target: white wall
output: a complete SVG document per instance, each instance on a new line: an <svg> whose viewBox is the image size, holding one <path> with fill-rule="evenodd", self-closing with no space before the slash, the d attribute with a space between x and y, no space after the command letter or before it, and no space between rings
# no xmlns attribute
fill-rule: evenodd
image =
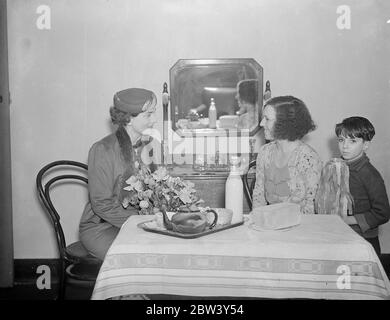
<svg viewBox="0 0 390 320"><path fill-rule="evenodd" d="M45 164L56 159L71 159L85 162L90 145L110 132L108 109L115 91L134 86L149 88L159 96L164 82L169 82L169 69L179 58L254 58L264 67L264 80L270 80L274 95L292 94L306 101L319 128L310 135L309 143L316 148L324 160L332 157L333 130L335 123L348 116L359 115L368 117L376 127L377 134L367 155L382 174L390 191L390 167L386 165L390 157L390 147L388 121L390 115L389 50L388 38L390 26L386 23L390 6L386 0L343 1L289 0L130 0L14 0L8 2L8 16L11 110L14 245L16 258L48 258L56 256L56 248L49 223L37 200L35 188L35 174ZM77 227L85 199L82 189L76 191L57 189L59 207L69 210L64 222L70 240L77 238ZM352 24L350 30L339 30L336 25L337 7L345 4L351 6ZM51 30L37 30L37 6L45 4L51 8ZM390 226L382 227L381 242L385 252L390 252Z"/></svg>

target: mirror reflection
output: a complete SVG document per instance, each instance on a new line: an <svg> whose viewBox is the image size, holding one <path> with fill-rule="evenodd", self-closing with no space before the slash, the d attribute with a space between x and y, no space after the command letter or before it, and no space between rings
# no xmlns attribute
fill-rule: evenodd
<svg viewBox="0 0 390 320"><path fill-rule="evenodd" d="M240 129L250 129L256 126L258 122L257 114L257 110L259 110L258 99L258 80L254 79L247 80L241 80L237 85L237 91L236 98L238 102L239 108L237 112L238 117L237 128Z"/></svg>
<svg viewBox="0 0 390 320"><path fill-rule="evenodd" d="M173 129L181 131L194 131L198 133L222 130L244 130L253 131L257 128L260 117L260 112L262 103L263 71L261 66L253 59L184 60L177 61L170 71L171 110ZM214 123L214 105L216 110Z"/></svg>

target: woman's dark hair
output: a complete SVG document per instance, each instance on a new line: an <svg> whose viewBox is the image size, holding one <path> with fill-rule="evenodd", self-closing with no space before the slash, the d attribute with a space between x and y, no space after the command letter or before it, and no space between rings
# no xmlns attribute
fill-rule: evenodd
<svg viewBox="0 0 390 320"><path fill-rule="evenodd" d="M131 114L120 110L113 106L109 109L111 118L113 124L117 125L121 125L126 126L130 121L132 117L137 116L135 115L131 115Z"/></svg>
<svg viewBox="0 0 390 320"><path fill-rule="evenodd" d="M335 128L335 132L338 137L341 135L351 138L361 138L365 141L371 141L375 134L375 129L371 122L367 119L363 117L355 116L344 119L341 123L336 124Z"/></svg>
<svg viewBox="0 0 390 320"><path fill-rule="evenodd" d="M268 105L274 107L276 114L276 120L274 124L273 133L274 139L279 140L295 141L303 138L308 132L315 130L316 126L312 119L309 111L304 102L299 99L292 96L280 96L269 99L266 103L264 107Z"/></svg>
<svg viewBox="0 0 390 320"><path fill-rule="evenodd" d="M131 120L131 118L137 116L120 110L115 107L110 107L110 114L112 123L118 125L117 129L116 134L124 160L131 166L130 170L134 169L133 150L132 143L130 138L125 128L126 124L127 126Z"/></svg>
<svg viewBox="0 0 390 320"><path fill-rule="evenodd" d="M243 80L239 82L238 86L238 90L239 98L243 101L251 104L254 105L257 103L258 99L258 81L256 80Z"/></svg>
<svg viewBox="0 0 390 320"><path fill-rule="evenodd" d="M111 119L113 124L118 125L118 127L115 133L121 150L122 155L124 160L127 165L126 169L122 176L122 190L125 185L125 181L133 174L135 169L134 162L134 156L132 142L125 128L125 126L129 124L131 120L131 118L137 116L137 114L131 114L120 110L115 107L110 107L110 113ZM123 200L124 193L120 191L120 200Z"/></svg>

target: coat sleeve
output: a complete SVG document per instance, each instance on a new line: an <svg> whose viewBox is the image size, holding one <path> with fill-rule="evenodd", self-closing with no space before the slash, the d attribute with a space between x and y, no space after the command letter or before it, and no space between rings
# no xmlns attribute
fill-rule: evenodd
<svg viewBox="0 0 390 320"><path fill-rule="evenodd" d="M307 214L315 214L314 206L314 202L316 194L318 188L321 175L322 166L322 162L319 156L315 151L312 151L307 153L303 152L300 157L297 165L300 176L304 178L304 190L305 190L303 198L301 201L301 207L302 213Z"/></svg>
<svg viewBox="0 0 390 320"><path fill-rule="evenodd" d="M103 144L96 144L90 149L88 160L88 184L90 200L93 212L105 221L119 228L120 228L130 215L137 214L137 210L133 208L124 209L119 201L117 190L119 181L118 177L114 177L114 156L110 154L111 150L107 149Z"/></svg>
<svg viewBox="0 0 390 320"><path fill-rule="evenodd" d="M252 207L254 208L267 205L267 203L265 197L265 186L264 188L265 178L264 174L265 172L265 160L266 158L265 153L266 153L268 149L262 148L260 148L257 158L256 163L256 179L252 197L253 199L253 203Z"/></svg>
<svg viewBox="0 0 390 320"><path fill-rule="evenodd" d="M369 210L360 213L354 214L359 226L363 233L370 229L376 228L376 227L389 221L390 215L390 208L385 185L383 180L379 173L368 175L363 182L366 190L368 194L368 198L370 205Z"/></svg>

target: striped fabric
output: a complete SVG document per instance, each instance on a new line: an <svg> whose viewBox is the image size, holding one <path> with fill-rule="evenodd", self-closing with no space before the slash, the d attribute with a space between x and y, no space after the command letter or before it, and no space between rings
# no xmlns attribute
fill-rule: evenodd
<svg viewBox="0 0 390 320"><path fill-rule="evenodd" d="M151 216L131 216L125 224L108 252L97 279L91 299L105 299L122 295L135 294L164 294L200 296L216 296L282 298L341 299L390 299L390 284L381 264L371 245L349 228L337 215L303 215L301 225L287 231L260 232L253 229L249 220L244 225L196 239L181 239L147 232L137 227L139 223L151 219Z"/></svg>

